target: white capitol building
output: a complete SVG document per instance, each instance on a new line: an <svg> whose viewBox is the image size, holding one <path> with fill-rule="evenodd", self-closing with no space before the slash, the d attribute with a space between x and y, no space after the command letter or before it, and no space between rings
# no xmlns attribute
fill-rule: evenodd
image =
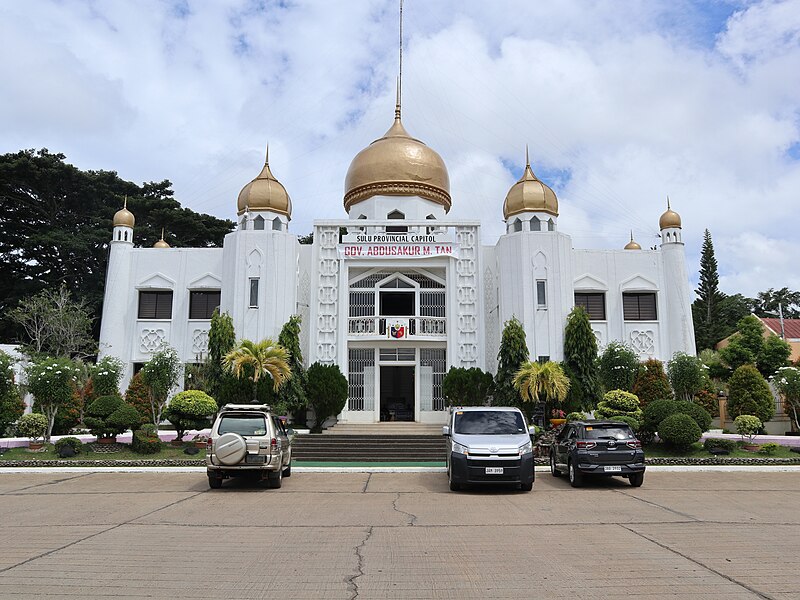
<svg viewBox="0 0 800 600"><path fill-rule="evenodd" d="M511 187L502 206L507 231L493 246L480 245L480 222L448 220L451 201L448 172L440 155L404 130L398 104L391 128L354 157L345 178L344 207L347 219L315 221L312 245L301 245L289 228L293 203L266 163L260 174L241 189L237 203L238 228L225 237L223 248L171 248L162 240L152 248L135 247L135 216L124 207L115 216L107 276L100 341L101 355L119 356L125 364L124 387L139 366L165 343L175 347L184 363L198 362L206 356L211 313L217 306L232 316L238 339L276 339L284 323L294 314L302 315L301 345L306 362L337 363L350 382L349 400L339 419L344 422L371 423L389 418L432 423L446 421L440 381L450 366L475 367L495 372L503 323L515 316L523 325L532 359L562 360L565 317L577 303L587 308L600 347L615 339L630 344L642 358L669 359L676 351L695 352L690 297L679 214L669 209L660 217L661 243L657 250L644 250L633 240L621 250L574 250L569 234L558 230L558 197L527 165L520 180Z"/></svg>

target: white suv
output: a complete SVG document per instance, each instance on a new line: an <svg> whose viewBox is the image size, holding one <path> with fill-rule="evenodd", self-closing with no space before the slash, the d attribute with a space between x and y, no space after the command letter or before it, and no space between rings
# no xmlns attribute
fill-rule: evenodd
<svg viewBox="0 0 800 600"><path fill-rule="evenodd" d="M289 477L291 473L291 442L284 424L272 414L269 406L250 404L227 404L220 410L212 427L207 450L206 461L209 486L214 489L220 488L224 479L239 476L257 476L262 479L266 478L271 488L281 488L283 476Z"/></svg>

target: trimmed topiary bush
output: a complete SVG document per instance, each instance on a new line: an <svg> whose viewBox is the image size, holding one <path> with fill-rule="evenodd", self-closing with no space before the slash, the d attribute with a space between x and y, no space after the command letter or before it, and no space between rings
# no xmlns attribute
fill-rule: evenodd
<svg viewBox="0 0 800 600"><path fill-rule="evenodd" d="M636 433L640 428L640 421L628 416L613 416L612 420L626 423Z"/></svg>
<svg viewBox="0 0 800 600"><path fill-rule="evenodd" d="M566 415L567 422L568 421L574 421L585 420L587 419L587 415L585 413L581 412L571 412Z"/></svg>
<svg viewBox="0 0 800 600"><path fill-rule="evenodd" d="M71 448L74 454L78 454L82 452L83 444L78 438L72 437L65 437L60 439L54 443L54 447L57 454L61 455L62 449L63 448L67 447Z"/></svg>
<svg viewBox="0 0 800 600"><path fill-rule="evenodd" d="M210 419L217 411L217 402L202 390L188 390L179 393L173 397L164 412L165 418L176 428L177 438L180 442L188 429L202 429L210 424Z"/></svg>
<svg viewBox="0 0 800 600"><path fill-rule="evenodd" d="M639 401L638 397L631 393L620 390L613 390L608 392L604 395L603 400L599 402L595 414L595 418L602 419L620 420L629 424L635 432L639 429L643 417L643 413L639 405Z"/></svg>
<svg viewBox="0 0 800 600"><path fill-rule="evenodd" d="M754 415L763 423L770 420L774 414L774 400L767 383L755 366L746 363L735 370L728 383L729 388L727 405L729 414L735 418L741 415Z"/></svg>
<svg viewBox="0 0 800 600"><path fill-rule="evenodd" d="M113 437L137 426L140 421L140 416L134 407L127 403L118 395L100 396L88 406L84 421L92 434L98 437Z"/></svg>
<svg viewBox="0 0 800 600"><path fill-rule="evenodd" d="M755 437L761 429L763 425L762 421L758 417L751 415L739 415L733 420L738 434L742 437L742 440L746 439L752 443Z"/></svg>
<svg viewBox="0 0 800 600"><path fill-rule="evenodd" d="M644 407L643 412L642 429L652 432L657 431L660 423L667 417L677 412L677 403L672 400L657 400Z"/></svg>
<svg viewBox="0 0 800 600"><path fill-rule="evenodd" d="M159 452L162 448L162 444L155 430L155 426L149 423L150 429L145 430L146 424L140 429L133 432L131 450L139 454L154 454Z"/></svg>
<svg viewBox="0 0 800 600"><path fill-rule="evenodd" d="M658 426L658 434L660 439L667 445L681 451L687 450L696 442L701 438L702 432L696 422L688 415L681 413L675 413L665 418Z"/></svg>
<svg viewBox="0 0 800 600"><path fill-rule="evenodd" d="M676 412L690 415L700 428L702 432L708 431L712 422L712 417L704 408L697 404L687 401L676 401Z"/></svg>
<svg viewBox="0 0 800 600"><path fill-rule="evenodd" d="M724 450L730 453L734 451L738 448L736 441L728 439L716 438L708 438L704 440L703 446L706 451L710 451L713 449L717 449Z"/></svg>
<svg viewBox="0 0 800 600"><path fill-rule="evenodd" d="M28 437L32 442L36 442L44 437L47 433L48 423L47 419L43 414L37 413L31 413L23 415L17 422L16 429L17 435L24 437Z"/></svg>

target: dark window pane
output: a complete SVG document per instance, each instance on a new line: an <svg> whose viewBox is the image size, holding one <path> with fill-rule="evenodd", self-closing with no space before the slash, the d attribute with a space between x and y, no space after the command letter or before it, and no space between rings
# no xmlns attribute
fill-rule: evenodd
<svg viewBox="0 0 800 600"><path fill-rule="evenodd" d="M588 314L590 320L606 320L605 299L605 294L601 292L599 293L575 293L575 305L583 307Z"/></svg>
<svg viewBox="0 0 800 600"><path fill-rule="evenodd" d="M656 301L656 294L651 292L646 292L642 293L623 293L623 308L625 320L657 320Z"/></svg>
<svg viewBox="0 0 800 600"><path fill-rule="evenodd" d="M173 291L139 291L139 296L138 319L171 319Z"/></svg>
<svg viewBox="0 0 800 600"><path fill-rule="evenodd" d="M258 307L258 298L259 282L258 278L250 278L250 307Z"/></svg>
<svg viewBox="0 0 800 600"><path fill-rule="evenodd" d="M214 311L220 304L220 291L190 291L190 319L210 319Z"/></svg>
<svg viewBox="0 0 800 600"><path fill-rule="evenodd" d="M546 282L543 280L537 280L536 284L537 302L538 307L547 307L546 292Z"/></svg>

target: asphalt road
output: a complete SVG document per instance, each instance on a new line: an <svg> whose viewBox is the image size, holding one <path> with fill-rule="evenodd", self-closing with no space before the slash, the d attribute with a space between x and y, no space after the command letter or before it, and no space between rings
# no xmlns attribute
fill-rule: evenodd
<svg viewBox="0 0 800 600"><path fill-rule="evenodd" d="M227 483L222 490L209 491L203 473L97 474L0 474L0 598L108 597L119 598L603 598L800 598L800 473L648 473L643 488L633 489L622 480L601 481L582 489L571 489L566 481L539 472L533 493L496 489L449 493L444 473L295 473L279 491L240 482Z"/></svg>

